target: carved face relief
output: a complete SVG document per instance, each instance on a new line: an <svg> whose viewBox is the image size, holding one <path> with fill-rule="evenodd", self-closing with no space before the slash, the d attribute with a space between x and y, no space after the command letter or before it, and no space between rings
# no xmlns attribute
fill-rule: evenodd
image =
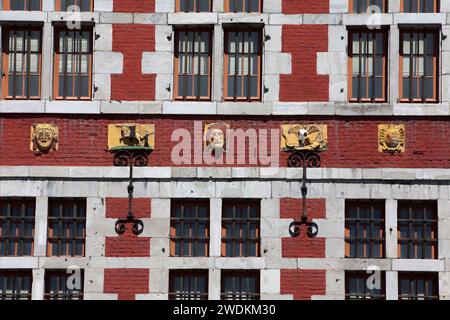
<svg viewBox="0 0 450 320"><path fill-rule="evenodd" d="M205 125L204 133L204 142L205 148L209 148L212 151L223 151L226 147L226 132L230 127L230 125L225 123L213 123Z"/></svg>
<svg viewBox="0 0 450 320"><path fill-rule="evenodd" d="M31 127L31 140L30 149L36 153L39 154L43 153L47 153L52 150L56 151L58 147L58 134L59 132L58 127L50 124L36 124Z"/></svg>
<svg viewBox="0 0 450 320"><path fill-rule="evenodd" d="M399 153L405 152L405 129L404 125L390 125L380 124L378 127L379 135L378 133L379 147L379 152L385 152L390 153L401 152Z"/></svg>
<svg viewBox="0 0 450 320"><path fill-rule="evenodd" d="M281 128L282 133L280 146L281 150L288 151L302 150L317 151L323 151L327 150L327 146L328 142L327 137L327 125L306 125L296 124L294 125L282 125Z"/></svg>

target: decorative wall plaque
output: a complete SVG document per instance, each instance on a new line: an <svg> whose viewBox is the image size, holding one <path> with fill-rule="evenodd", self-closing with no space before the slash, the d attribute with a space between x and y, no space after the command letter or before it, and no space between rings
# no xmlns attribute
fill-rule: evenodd
<svg viewBox="0 0 450 320"><path fill-rule="evenodd" d="M313 151L320 152L328 149L327 125L303 124L291 124L289 125L281 125L281 141L280 146L282 151Z"/></svg>
<svg viewBox="0 0 450 320"><path fill-rule="evenodd" d="M398 125L388 124L379 124L378 127L378 138L379 152L386 153L401 153L405 152L405 126L402 124Z"/></svg>
<svg viewBox="0 0 450 320"><path fill-rule="evenodd" d="M37 154L45 154L51 151L56 151L58 148L58 142L59 130L57 126L50 124L36 124L31 126L30 150L35 152Z"/></svg>
<svg viewBox="0 0 450 320"><path fill-rule="evenodd" d="M218 122L214 123L206 124L204 130L204 145L205 149L210 150L212 154L213 152L217 155L222 153L226 148L226 131L230 128L230 124L226 123Z"/></svg>
<svg viewBox="0 0 450 320"><path fill-rule="evenodd" d="M155 130L153 124L146 124L126 123L121 124L110 124L108 127L108 149L111 150L117 148L132 147L139 148L154 149L154 136Z"/></svg>

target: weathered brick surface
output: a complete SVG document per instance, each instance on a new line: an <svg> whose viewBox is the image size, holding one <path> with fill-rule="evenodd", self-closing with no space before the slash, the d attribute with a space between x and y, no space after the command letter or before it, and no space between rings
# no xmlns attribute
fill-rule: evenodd
<svg viewBox="0 0 450 320"><path fill-rule="evenodd" d="M140 13L148 13L155 12L155 1L157 0L114 0L113 4L113 8L114 12Z"/></svg>
<svg viewBox="0 0 450 320"><path fill-rule="evenodd" d="M329 13L329 0L282 0L282 12L286 14L324 14Z"/></svg>
<svg viewBox="0 0 450 320"><path fill-rule="evenodd" d="M326 270L293 270L281 269L281 294L291 294L294 296L294 300L309 300L314 295L325 295L326 291Z"/></svg>
<svg viewBox="0 0 450 320"><path fill-rule="evenodd" d="M122 218L127 216L128 210L128 198L105 198L106 208L106 218ZM134 198L132 203L133 203L132 209L135 217L140 218L150 218L151 202L151 198Z"/></svg>
<svg viewBox="0 0 450 320"><path fill-rule="evenodd" d="M135 300L135 294L145 294L149 292L149 269L104 269L104 293L118 294L118 300Z"/></svg>

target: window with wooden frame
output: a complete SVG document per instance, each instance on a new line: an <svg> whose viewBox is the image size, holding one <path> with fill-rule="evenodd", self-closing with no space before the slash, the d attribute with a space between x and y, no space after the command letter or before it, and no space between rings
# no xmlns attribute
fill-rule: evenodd
<svg viewBox="0 0 450 320"><path fill-rule="evenodd" d="M40 99L41 83L41 51L42 35L41 28L37 27L22 27L14 26L8 27L3 27L2 62L3 67L2 74L2 99Z"/></svg>
<svg viewBox="0 0 450 320"><path fill-rule="evenodd" d="M171 211L171 234L170 238L171 242L171 256L186 257L205 257L209 256L209 225L210 221L209 208L209 200L172 200Z"/></svg>
<svg viewBox="0 0 450 320"><path fill-rule="evenodd" d="M224 11L227 12L233 12L237 13L241 12L246 13L260 13L262 12L263 4L262 5L263 0L224 0Z"/></svg>
<svg viewBox="0 0 450 320"><path fill-rule="evenodd" d="M211 12L212 10L212 0L176 0L176 12Z"/></svg>
<svg viewBox="0 0 450 320"><path fill-rule="evenodd" d="M372 280L373 274L368 273L365 271L345 271L345 294L346 300L382 300L386 299L385 286L385 272L381 272L380 275L379 283L374 283Z"/></svg>
<svg viewBox="0 0 450 320"><path fill-rule="evenodd" d="M84 270L79 270L79 273L76 272L74 273L67 270L45 270L45 292L44 296L45 300L83 300L84 272Z"/></svg>
<svg viewBox="0 0 450 320"><path fill-rule="evenodd" d="M406 259L438 259L438 228L437 205L436 201L399 201L398 206L398 250L399 258Z"/></svg>
<svg viewBox="0 0 450 320"><path fill-rule="evenodd" d="M388 4L388 0L349 0L349 12L352 13L368 14L375 13L385 13L389 10L387 10Z"/></svg>
<svg viewBox="0 0 450 320"><path fill-rule="evenodd" d="M225 29L225 36L224 73L224 99L228 101L261 101L261 77L262 55L262 29Z"/></svg>
<svg viewBox="0 0 450 320"><path fill-rule="evenodd" d="M79 30L58 29L55 32L54 74L54 98L60 100L87 100L91 99L92 73L92 28L86 28Z"/></svg>
<svg viewBox="0 0 450 320"><path fill-rule="evenodd" d="M440 10L439 6L441 1L437 0L402 0L401 5L400 12L409 13L438 13Z"/></svg>
<svg viewBox="0 0 450 320"><path fill-rule="evenodd" d="M247 271L240 270L238 271L232 270L222 271L221 276L221 300L260 300L260 272L251 270Z"/></svg>
<svg viewBox="0 0 450 320"><path fill-rule="evenodd" d="M6 10L13 10L36 11L40 11L42 7L41 6L41 1L43 0L3 0L3 9Z"/></svg>
<svg viewBox="0 0 450 320"><path fill-rule="evenodd" d="M178 29L175 34L174 77L174 100L194 100L198 101L203 100L211 100L211 57L212 29Z"/></svg>
<svg viewBox="0 0 450 320"><path fill-rule="evenodd" d="M346 201L345 232L346 258L383 258L385 255L385 205L384 201Z"/></svg>
<svg viewBox="0 0 450 320"><path fill-rule="evenodd" d="M208 270L170 270L169 275L169 300L208 300Z"/></svg>
<svg viewBox="0 0 450 320"><path fill-rule="evenodd" d="M222 256L227 257L256 257L260 256L260 200L224 200L222 206Z"/></svg>
<svg viewBox="0 0 450 320"><path fill-rule="evenodd" d="M73 11L71 7L76 6L80 9L75 11L79 11L84 12L94 11L94 0L55 0L56 2L56 11Z"/></svg>
<svg viewBox="0 0 450 320"><path fill-rule="evenodd" d="M348 89L348 98L350 102L385 102L387 94L387 79L388 35L388 30L384 29L349 29L349 49L348 58L349 56L348 67L349 80Z"/></svg>
<svg viewBox="0 0 450 320"><path fill-rule="evenodd" d="M400 81L400 102L416 102L421 103L432 102L438 102L438 69L439 63L438 59L439 53L439 32L435 29L400 29L400 63L399 67Z"/></svg>
<svg viewBox="0 0 450 320"><path fill-rule="evenodd" d="M398 296L399 300L439 300L439 278L437 273L415 272L398 272Z"/></svg>
<svg viewBox="0 0 450 320"><path fill-rule="evenodd" d="M10 270L0 269L0 300L31 300L32 286L32 270Z"/></svg>
<svg viewBox="0 0 450 320"><path fill-rule="evenodd" d="M30 256L33 254L34 240L35 216L35 201L31 199L0 198L0 256Z"/></svg>
<svg viewBox="0 0 450 320"><path fill-rule="evenodd" d="M47 256L85 256L86 220L86 199L49 199L48 226L48 239Z"/></svg>

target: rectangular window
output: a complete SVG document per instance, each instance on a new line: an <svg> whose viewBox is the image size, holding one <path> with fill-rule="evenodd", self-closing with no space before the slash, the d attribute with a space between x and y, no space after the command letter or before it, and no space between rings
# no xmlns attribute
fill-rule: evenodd
<svg viewBox="0 0 450 320"><path fill-rule="evenodd" d="M208 300L208 270L204 270L194 271L190 270L186 271L176 271L172 270L169 274L169 300Z"/></svg>
<svg viewBox="0 0 450 320"><path fill-rule="evenodd" d="M366 29L358 29L356 30L349 30L349 61L348 65L349 73L353 76L349 79L348 94L350 102L386 102L387 74L387 60L388 34L387 30L379 29L370 30Z"/></svg>
<svg viewBox="0 0 450 320"><path fill-rule="evenodd" d="M262 0L224 0L224 11L227 12L232 12L239 13L237 12L250 13L258 13L262 12Z"/></svg>
<svg viewBox="0 0 450 320"><path fill-rule="evenodd" d="M405 259L438 259L438 241L437 237L438 233L437 204L435 201L400 201L398 204L398 245L399 257Z"/></svg>
<svg viewBox="0 0 450 320"><path fill-rule="evenodd" d="M0 256L31 256L33 253L34 237L35 215L35 201L28 199L0 199Z"/></svg>
<svg viewBox="0 0 450 320"><path fill-rule="evenodd" d="M212 0L176 0L176 12L211 12L212 10Z"/></svg>
<svg viewBox="0 0 450 320"><path fill-rule="evenodd" d="M40 11L41 9L41 0L4 0L3 3L4 10L16 10L35 11Z"/></svg>
<svg viewBox="0 0 450 320"><path fill-rule="evenodd" d="M84 256L85 252L86 220L86 199L80 199L72 200L68 199L51 199L49 202L48 225L48 241L47 256Z"/></svg>
<svg viewBox="0 0 450 320"><path fill-rule="evenodd" d="M370 14L375 12L376 13L385 13L387 12L387 8L388 0L348 0L350 1L350 5L349 12L352 13Z"/></svg>
<svg viewBox="0 0 450 320"><path fill-rule="evenodd" d="M3 62L2 78L3 88L2 97L5 99L40 99L41 67L41 42L42 34L40 28L10 27L3 28L3 50L2 54Z"/></svg>
<svg viewBox="0 0 450 320"><path fill-rule="evenodd" d="M45 296L44 296L46 300L83 300L84 273L83 269L78 272L70 272L67 270L46 270L45 273Z"/></svg>
<svg viewBox="0 0 450 320"><path fill-rule="evenodd" d="M89 100L91 97L92 71L92 29L71 30L61 29L57 29L55 35L54 77L54 93L55 99L80 100Z"/></svg>
<svg viewBox="0 0 450 320"><path fill-rule="evenodd" d="M171 256L176 256L205 257L209 256L209 201L205 200L192 201L178 200L172 201L171 214Z"/></svg>
<svg viewBox="0 0 450 320"><path fill-rule="evenodd" d="M228 101L261 101L261 81L262 29L244 30L237 30L225 30L225 44L224 67L224 99Z"/></svg>
<svg viewBox="0 0 450 320"><path fill-rule="evenodd" d="M174 68L174 84L175 100L211 100L211 47L212 33L210 29L186 29L176 31L175 36L176 42Z"/></svg>
<svg viewBox="0 0 450 320"><path fill-rule="evenodd" d="M438 102L438 73L439 33L435 30L410 30L404 29L400 31L401 40L400 47L400 102L417 102L421 103L428 102Z"/></svg>
<svg viewBox="0 0 450 320"><path fill-rule="evenodd" d="M0 300L31 300L32 278L32 270L8 270L0 269Z"/></svg>
<svg viewBox="0 0 450 320"><path fill-rule="evenodd" d="M401 12L408 13L436 13L440 11L439 6L439 0L402 0L401 3Z"/></svg>
<svg viewBox="0 0 450 320"><path fill-rule="evenodd" d="M346 300L383 300L386 298L385 293L385 273L382 271L380 281L379 283L374 282L369 278L373 275L364 271L345 271L345 284Z"/></svg>
<svg viewBox="0 0 450 320"><path fill-rule="evenodd" d="M94 4L94 0L56 0L56 11L74 11L71 6L75 6L79 8L76 11L86 12L93 11Z"/></svg>
<svg viewBox="0 0 450 320"><path fill-rule="evenodd" d="M248 200L249 201L235 200L223 200L222 217L222 256L231 257L255 257L260 256L260 201Z"/></svg>
<svg viewBox="0 0 450 320"><path fill-rule="evenodd" d="M222 271L221 278L221 300L260 300L260 275L259 271Z"/></svg>
<svg viewBox="0 0 450 320"><path fill-rule="evenodd" d="M439 282L437 273L417 273L399 272L398 277L398 288L399 300L439 300L439 291L438 284Z"/></svg>

